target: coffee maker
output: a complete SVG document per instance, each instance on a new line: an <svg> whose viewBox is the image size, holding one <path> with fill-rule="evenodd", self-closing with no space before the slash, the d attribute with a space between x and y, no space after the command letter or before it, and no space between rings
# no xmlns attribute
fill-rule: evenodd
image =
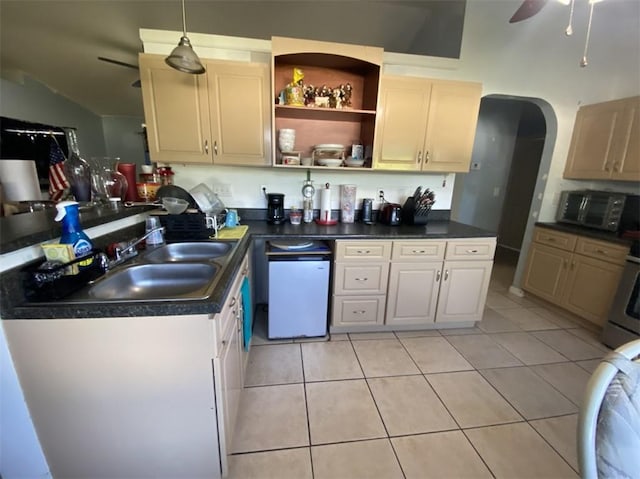
<svg viewBox="0 0 640 479"><path fill-rule="evenodd" d="M284 202L284 194L278 193L267 193L267 222L271 224L280 224L285 221Z"/></svg>

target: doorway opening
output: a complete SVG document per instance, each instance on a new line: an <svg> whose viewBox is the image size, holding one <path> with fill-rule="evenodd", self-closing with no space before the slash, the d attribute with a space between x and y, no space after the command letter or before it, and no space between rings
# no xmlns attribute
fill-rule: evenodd
<svg viewBox="0 0 640 479"><path fill-rule="evenodd" d="M556 134L556 118L550 105L542 99L492 95L482 98L469 173L457 175L452 199L452 219L467 224L495 232L497 236L497 246L494 264L493 279L506 289L521 294L519 288L531 235L541 204Z"/></svg>

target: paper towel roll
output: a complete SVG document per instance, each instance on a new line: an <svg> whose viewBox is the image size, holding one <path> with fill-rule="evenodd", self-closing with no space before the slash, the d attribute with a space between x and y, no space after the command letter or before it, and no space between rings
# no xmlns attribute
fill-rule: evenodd
<svg viewBox="0 0 640 479"><path fill-rule="evenodd" d="M320 220L326 222L331 220L331 192L329 183L326 183L325 188L321 190L320 215Z"/></svg>
<svg viewBox="0 0 640 479"><path fill-rule="evenodd" d="M42 200L42 195L37 174L35 161L31 160L7 159L2 159L0 162L0 182L3 186L5 200L14 202L23 201L38 201Z"/></svg>

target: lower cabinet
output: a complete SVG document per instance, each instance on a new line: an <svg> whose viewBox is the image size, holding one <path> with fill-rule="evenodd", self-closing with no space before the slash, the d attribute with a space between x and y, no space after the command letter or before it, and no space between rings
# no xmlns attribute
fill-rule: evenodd
<svg viewBox="0 0 640 479"><path fill-rule="evenodd" d="M437 323L462 323L481 320L490 280L496 241L494 237L450 240L399 240L385 242L383 248L380 242L358 241L336 241L336 262L334 270L334 287L332 317L332 330L341 331L364 329L387 329L431 326L436 327ZM354 255L353 251L360 251L362 255Z"/></svg>
<svg viewBox="0 0 640 479"><path fill-rule="evenodd" d="M620 279L629 246L602 241L541 227L536 227L529 253L523 284L524 290L561 307L599 326L604 325Z"/></svg>

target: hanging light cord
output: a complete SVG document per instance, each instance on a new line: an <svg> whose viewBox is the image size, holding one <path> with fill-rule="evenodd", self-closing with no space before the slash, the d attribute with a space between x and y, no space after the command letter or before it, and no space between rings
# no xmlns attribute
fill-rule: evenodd
<svg viewBox="0 0 640 479"><path fill-rule="evenodd" d="M186 37L186 17L185 6L185 2L186 1L182 0L181 5L182 3L182 11L183 29L183 36Z"/></svg>
<svg viewBox="0 0 640 479"><path fill-rule="evenodd" d="M573 33L573 29L572 27L574 11L575 0L571 0L570 7L570 13L568 26L566 27L565 34L570 37Z"/></svg>
<svg viewBox="0 0 640 479"><path fill-rule="evenodd" d="M587 28L587 32L585 41L585 45L582 60L581 58L580 65L582 67L586 67L588 64L587 57L587 53L590 36L592 22L594 7L594 3L590 1L590 10Z"/></svg>

